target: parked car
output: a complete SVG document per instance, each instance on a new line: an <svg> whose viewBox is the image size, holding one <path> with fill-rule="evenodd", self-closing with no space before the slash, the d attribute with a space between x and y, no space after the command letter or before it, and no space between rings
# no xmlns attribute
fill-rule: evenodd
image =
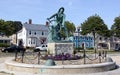
<svg viewBox="0 0 120 75"><path fill-rule="evenodd" d="M9 47L2 50L2 52L15 52L17 49L17 52L24 51L27 49L23 48L22 48L18 46L14 45L14 46Z"/></svg>
<svg viewBox="0 0 120 75"><path fill-rule="evenodd" d="M115 51L120 51L120 47L116 47L118 48L115 48Z"/></svg>
<svg viewBox="0 0 120 75"><path fill-rule="evenodd" d="M45 51L47 51L47 45L43 44L41 46L35 47L34 52Z"/></svg>

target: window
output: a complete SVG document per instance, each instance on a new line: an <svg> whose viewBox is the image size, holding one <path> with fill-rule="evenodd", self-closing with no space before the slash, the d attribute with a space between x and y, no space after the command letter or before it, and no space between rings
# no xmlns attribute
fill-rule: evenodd
<svg viewBox="0 0 120 75"><path fill-rule="evenodd" d="M31 31L29 31L30 36L31 35Z"/></svg>
<svg viewBox="0 0 120 75"><path fill-rule="evenodd" d="M93 46L92 42L91 44L91 48Z"/></svg>
<svg viewBox="0 0 120 75"><path fill-rule="evenodd" d="M35 39L33 39L33 44L35 44Z"/></svg>
<svg viewBox="0 0 120 75"><path fill-rule="evenodd" d="M75 42L73 45L75 46Z"/></svg>
<svg viewBox="0 0 120 75"><path fill-rule="evenodd" d="M82 38L82 36L80 36L80 41Z"/></svg>
<svg viewBox="0 0 120 75"><path fill-rule="evenodd" d="M92 37L89 37L89 40L92 40Z"/></svg>
<svg viewBox="0 0 120 75"><path fill-rule="evenodd" d="M88 47L88 43L86 43L87 48Z"/></svg>
<svg viewBox="0 0 120 75"><path fill-rule="evenodd" d="M84 40L84 37L81 38Z"/></svg>
<svg viewBox="0 0 120 75"><path fill-rule="evenodd" d="M116 37L115 39L114 37L114 41L117 41Z"/></svg>
<svg viewBox="0 0 120 75"><path fill-rule="evenodd" d="M107 40L107 38L104 38L104 40Z"/></svg>
<svg viewBox="0 0 120 75"><path fill-rule="evenodd" d="M100 40L102 40L101 36L99 39Z"/></svg>
<svg viewBox="0 0 120 75"><path fill-rule="evenodd" d="M33 34L36 35L36 32Z"/></svg>
<svg viewBox="0 0 120 75"><path fill-rule="evenodd" d="M86 40L88 40L88 37L86 37Z"/></svg>
<svg viewBox="0 0 120 75"><path fill-rule="evenodd" d="M31 41L29 39L29 44L31 44Z"/></svg>
<svg viewBox="0 0 120 75"><path fill-rule="evenodd" d="M74 39L75 41L75 36Z"/></svg>
<svg viewBox="0 0 120 75"><path fill-rule="evenodd" d="M7 43L7 40L4 40L5 43Z"/></svg>
<svg viewBox="0 0 120 75"><path fill-rule="evenodd" d="M42 32L42 35L44 35L44 32Z"/></svg>

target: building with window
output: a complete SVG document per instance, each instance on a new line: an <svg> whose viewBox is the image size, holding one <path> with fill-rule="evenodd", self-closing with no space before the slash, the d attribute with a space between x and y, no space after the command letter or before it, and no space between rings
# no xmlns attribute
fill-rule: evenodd
<svg viewBox="0 0 120 75"><path fill-rule="evenodd" d="M29 23L27 23L23 24L23 28L19 31L17 37L17 42L18 40L17 44L19 44L20 41L22 41L24 46L27 47L33 47L40 46L42 44L46 44L47 42L48 28L46 25L36 24L32 24L31 20L29 20Z"/></svg>
<svg viewBox="0 0 120 75"><path fill-rule="evenodd" d="M80 47L85 49L86 48L93 48L94 46L94 41L93 36L89 34L87 35L81 35L80 33L76 32L75 32L73 37L74 47L76 48Z"/></svg>
<svg viewBox="0 0 120 75"><path fill-rule="evenodd" d="M11 38L4 35L4 33L0 32L0 43L3 43L9 45L11 44L11 40L13 40Z"/></svg>
<svg viewBox="0 0 120 75"><path fill-rule="evenodd" d="M97 49L104 49L113 50L119 47L120 47L120 38L112 36L110 37L105 37L98 35L97 34L98 37L96 39Z"/></svg>

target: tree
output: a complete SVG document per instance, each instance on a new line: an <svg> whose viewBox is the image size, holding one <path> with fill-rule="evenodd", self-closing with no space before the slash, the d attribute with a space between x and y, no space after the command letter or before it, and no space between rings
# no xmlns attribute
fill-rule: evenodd
<svg viewBox="0 0 120 75"><path fill-rule="evenodd" d="M13 34L14 32L14 30L13 21L6 21L5 20L4 25L3 29L4 27L4 32L6 36L9 36Z"/></svg>
<svg viewBox="0 0 120 75"><path fill-rule="evenodd" d="M68 21L65 21L65 25L67 29L68 32L68 37L72 36L76 29L74 24ZM60 34L62 38L66 38L67 36L65 36L65 34L64 29L61 29Z"/></svg>
<svg viewBox="0 0 120 75"><path fill-rule="evenodd" d="M101 35L104 36L109 36L109 31L106 24L104 22L101 18L100 16L95 14L95 15L88 17L86 21L85 19L85 23L84 21L81 25L82 32L80 32L84 35L85 35L92 32L94 37L94 50L95 52L96 53L96 49L95 38L96 36L95 35L96 33ZM97 55L95 53L95 56Z"/></svg>
<svg viewBox="0 0 120 75"><path fill-rule="evenodd" d="M0 35L4 35L4 20L0 19Z"/></svg>
<svg viewBox="0 0 120 75"><path fill-rule="evenodd" d="M22 29L22 25L20 21L5 21L1 19L0 22L0 33L2 33L7 36L9 36L16 33L20 30Z"/></svg>
<svg viewBox="0 0 120 75"><path fill-rule="evenodd" d="M113 36L120 37L120 16L116 17L116 19L115 17L114 22L111 28L111 35Z"/></svg>
<svg viewBox="0 0 120 75"><path fill-rule="evenodd" d="M17 32L21 30L22 28L22 23L19 21L14 21L13 23L14 29L13 33L15 33L16 35L16 42L17 44Z"/></svg>
<svg viewBox="0 0 120 75"><path fill-rule="evenodd" d="M74 24L68 21L65 21L65 25L68 31L68 36L72 36L76 29Z"/></svg>
<svg viewBox="0 0 120 75"><path fill-rule="evenodd" d="M22 23L19 21L13 21L14 31L12 32L16 33L22 29Z"/></svg>
<svg viewBox="0 0 120 75"><path fill-rule="evenodd" d="M88 17L86 21L85 19L85 23L84 21L81 25L82 32L80 32L84 35L85 35L92 32L92 33L96 33L101 35L106 36L108 37L109 35L109 31L106 24L104 22L101 18L100 16L99 18L99 16L95 14L95 15Z"/></svg>

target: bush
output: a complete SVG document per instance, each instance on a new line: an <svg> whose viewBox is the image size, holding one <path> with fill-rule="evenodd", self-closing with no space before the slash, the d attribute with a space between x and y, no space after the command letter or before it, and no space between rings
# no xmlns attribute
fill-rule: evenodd
<svg viewBox="0 0 120 75"><path fill-rule="evenodd" d="M5 43L0 43L0 47L8 47L11 46Z"/></svg>
<svg viewBox="0 0 120 75"><path fill-rule="evenodd" d="M86 49L90 50L93 50L95 48L91 47Z"/></svg>

